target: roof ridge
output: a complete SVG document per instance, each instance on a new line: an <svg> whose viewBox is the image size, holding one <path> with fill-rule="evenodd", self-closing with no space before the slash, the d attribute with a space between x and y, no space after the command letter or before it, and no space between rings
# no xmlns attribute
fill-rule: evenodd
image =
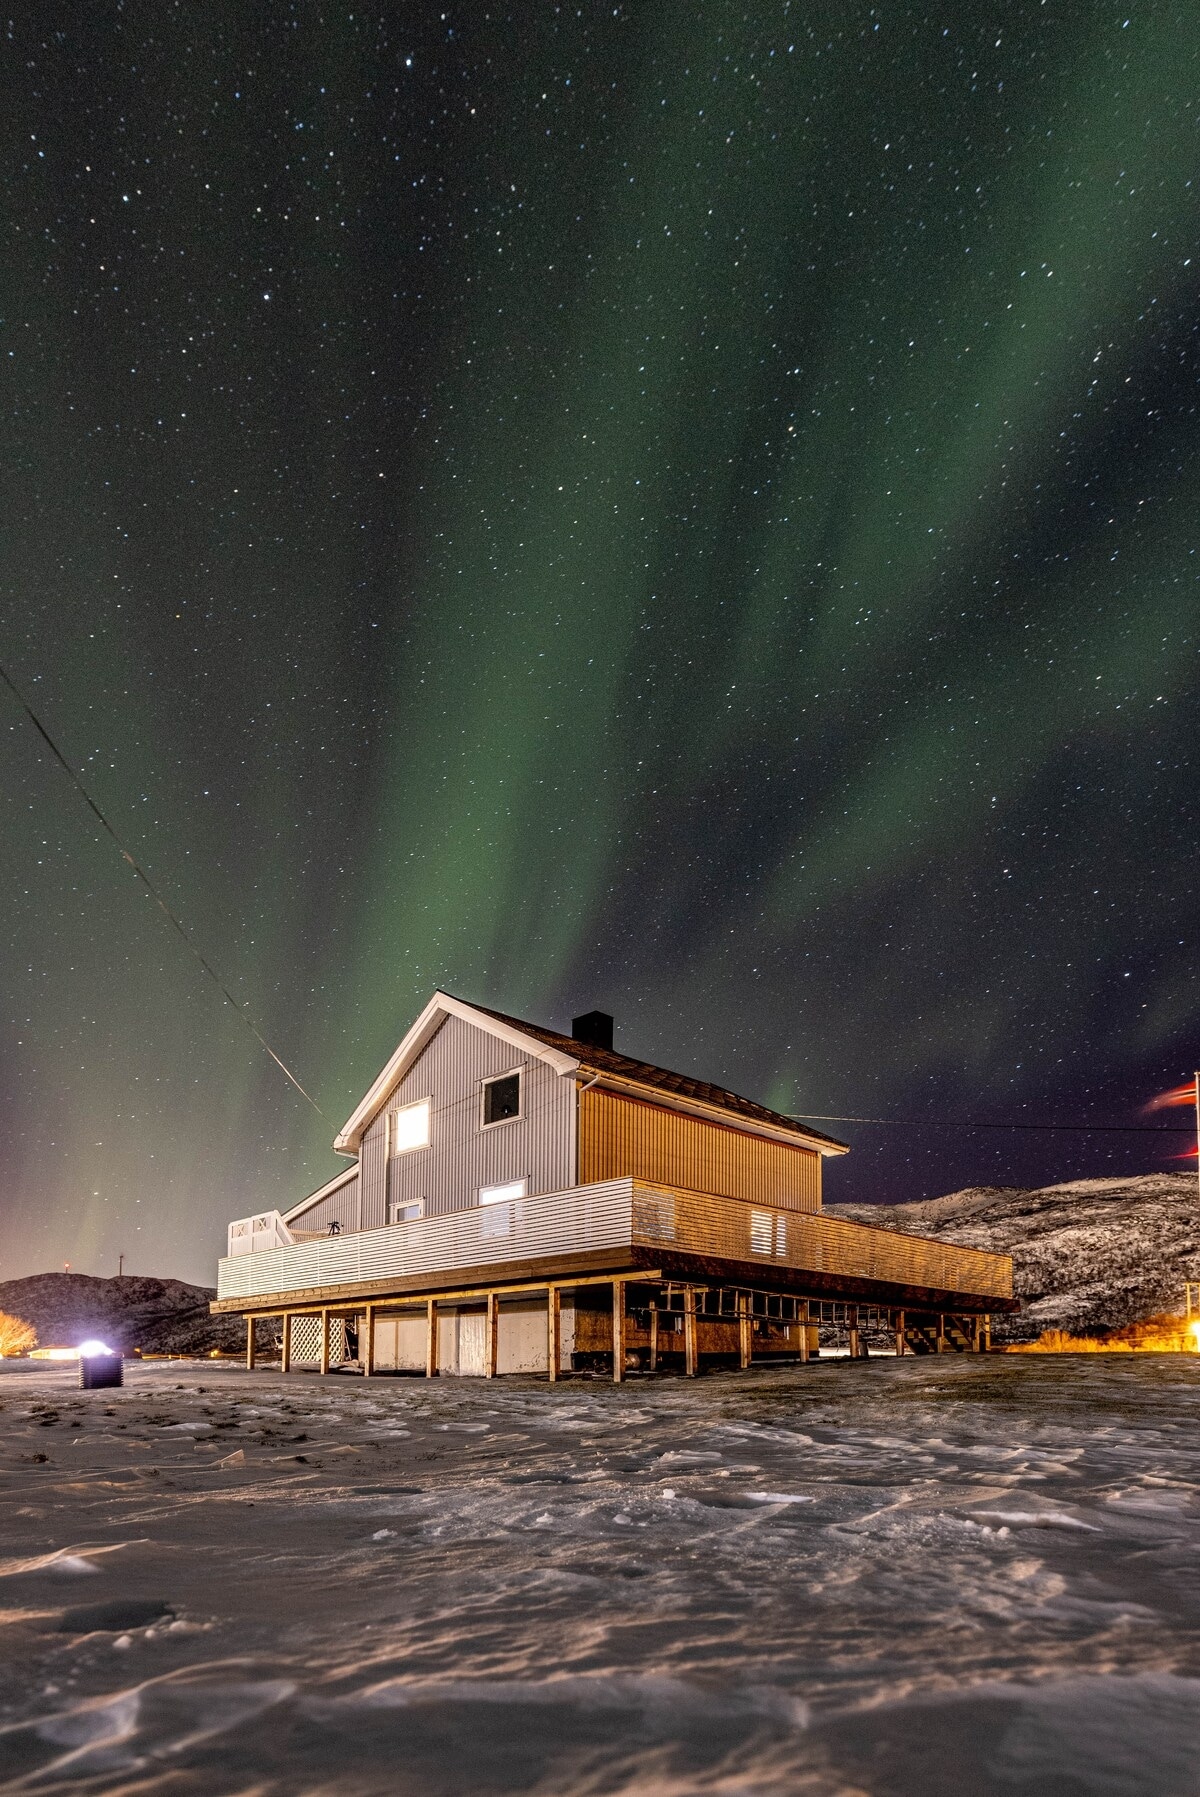
<svg viewBox="0 0 1200 1797"><path fill-rule="evenodd" d="M722 1109L745 1119L767 1123L804 1138L844 1151L845 1143L732 1090L622 1053L596 1045L483 1005L459 999L473 1010L566 1052L576 1054L578 1059L599 1071L637 1077L628 1070L637 1069L646 1085Z"/></svg>

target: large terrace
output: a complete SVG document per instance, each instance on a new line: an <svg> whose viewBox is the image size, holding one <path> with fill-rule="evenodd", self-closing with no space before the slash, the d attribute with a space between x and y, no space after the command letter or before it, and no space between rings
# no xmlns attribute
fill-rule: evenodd
<svg viewBox="0 0 1200 1797"><path fill-rule="evenodd" d="M1012 1309L1011 1261L1003 1256L843 1220L622 1178L358 1232L293 1243L265 1218L245 1220L262 1226L237 1240L258 1251L235 1253L219 1261L217 1310L250 1313L290 1306L538 1282L612 1273L630 1277L645 1269L700 1283L736 1280L805 1297L840 1296L884 1304L980 1313ZM259 1246L282 1238L286 1245Z"/></svg>

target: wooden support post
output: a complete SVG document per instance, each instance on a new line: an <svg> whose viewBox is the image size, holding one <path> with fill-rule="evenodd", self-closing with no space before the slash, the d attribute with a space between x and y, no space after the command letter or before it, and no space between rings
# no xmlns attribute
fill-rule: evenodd
<svg viewBox="0 0 1200 1797"><path fill-rule="evenodd" d="M750 1310L748 1297L744 1293L738 1295L737 1302L738 1311L739 1357L740 1369L745 1370L751 1365L752 1355L753 1320Z"/></svg>
<svg viewBox="0 0 1200 1797"><path fill-rule="evenodd" d="M247 1370L253 1370L255 1366L255 1320L252 1315L247 1318L246 1355L246 1364Z"/></svg>
<svg viewBox="0 0 1200 1797"><path fill-rule="evenodd" d="M984 1344L983 1351L990 1354L991 1348L991 1318L990 1314L985 1314L983 1321L983 1338Z"/></svg>
<svg viewBox="0 0 1200 1797"><path fill-rule="evenodd" d="M426 1329L426 1378L432 1378L438 1375L438 1312L436 1299L430 1298L427 1302Z"/></svg>
<svg viewBox="0 0 1200 1797"><path fill-rule="evenodd" d="M558 1382L561 1366L561 1294L558 1286L548 1286L547 1339L548 1373L550 1382Z"/></svg>
<svg viewBox="0 0 1200 1797"><path fill-rule="evenodd" d="M623 1381L625 1368L626 1321L625 1314L625 1281L614 1279L612 1289L612 1326L613 1380L618 1383Z"/></svg>
<svg viewBox="0 0 1200 1797"><path fill-rule="evenodd" d="M331 1326L330 1312L326 1309L321 1312L321 1337L319 1371L321 1375L327 1375L330 1367L330 1354L331 1344L330 1340Z"/></svg>
<svg viewBox="0 0 1200 1797"><path fill-rule="evenodd" d="M361 1353L364 1376L369 1377L373 1375L375 1370L375 1336L376 1314L375 1307L369 1303L366 1308L365 1323L365 1340Z"/></svg>
<svg viewBox="0 0 1200 1797"><path fill-rule="evenodd" d="M945 1330L945 1319L944 1314L939 1313L937 1323L936 1346L936 1353L942 1353L948 1351Z"/></svg>
<svg viewBox="0 0 1200 1797"><path fill-rule="evenodd" d="M905 1313L901 1311L896 1313L894 1326L895 1334L895 1352L897 1357L903 1357L907 1351L905 1337Z"/></svg>
<svg viewBox="0 0 1200 1797"><path fill-rule="evenodd" d="M850 1310L849 1317L849 1355L852 1361L862 1357L858 1311L856 1307Z"/></svg>
<svg viewBox="0 0 1200 1797"><path fill-rule="evenodd" d="M688 1377L696 1377L698 1360L697 1345L696 1295L694 1288L688 1286L685 1290L684 1327L685 1373Z"/></svg>
<svg viewBox="0 0 1200 1797"><path fill-rule="evenodd" d="M498 1298L495 1291L487 1292L485 1355L485 1377L492 1378L496 1376L498 1360Z"/></svg>
<svg viewBox="0 0 1200 1797"><path fill-rule="evenodd" d="M972 1319L971 1330L971 1351L979 1354L982 1350L982 1319L977 1316Z"/></svg>
<svg viewBox="0 0 1200 1797"><path fill-rule="evenodd" d="M800 1306L800 1341L799 1358L802 1364L808 1364L810 1357L809 1338L810 1316L808 1301L804 1301Z"/></svg>
<svg viewBox="0 0 1200 1797"><path fill-rule="evenodd" d="M282 1324L281 1370L284 1374L291 1371L292 1347L292 1313L285 1312Z"/></svg>
<svg viewBox="0 0 1200 1797"><path fill-rule="evenodd" d="M650 1312L649 1337L649 1369L652 1373L657 1370L658 1350L658 1312L657 1307L652 1305Z"/></svg>

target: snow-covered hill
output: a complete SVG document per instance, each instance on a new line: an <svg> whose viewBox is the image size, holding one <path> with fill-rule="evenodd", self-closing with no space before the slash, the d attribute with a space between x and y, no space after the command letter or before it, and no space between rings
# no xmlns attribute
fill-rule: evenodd
<svg viewBox="0 0 1200 1797"><path fill-rule="evenodd" d="M1001 1339L1030 1339L1050 1328L1090 1334L1154 1314L1182 1309L1184 1279L1200 1279L1200 1196L1195 1175L1153 1174L1138 1177L1084 1179L1038 1189L973 1187L942 1197L895 1206L827 1205L828 1214L1013 1255L1015 1288L1027 1308L996 1331Z"/></svg>
<svg viewBox="0 0 1200 1797"><path fill-rule="evenodd" d="M172 1279L144 1277L100 1278L75 1274L49 1273L0 1283L0 1310L34 1325L42 1346L70 1346L92 1335L128 1352L137 1347L145 1352L203 1354L217 1348L236 1353L244 1344L244 1326L239 1318L213 1317L207 1308L216 1291Z"/></svg>

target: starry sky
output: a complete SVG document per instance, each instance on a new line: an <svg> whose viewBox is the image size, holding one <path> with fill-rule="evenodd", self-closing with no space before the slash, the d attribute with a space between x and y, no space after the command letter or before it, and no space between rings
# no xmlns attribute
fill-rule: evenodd
<svg viewBox="0 0 1200 1797"><path fill-rule="evenodd" d="M615 1013L618 1047L796 1112L895 1118L907 1126L827 1125L854 1147L827 1175L829 1199L902 1201L964 1186L1177 1168L1186 1137L944 1129L961 1120L1140 1124L1144 1102L1195 1066L1200 417L1197 412L1199 39L1184 4L1007 0L953 5L645 2L369 7L102 0L10 20L4 45L0 358L6 418L0 576L0 658L124 841L318 1109L292 1089L166 922L8 693L0 691L0 1278L59 1266L213 1279L228 1217L292 1202L340 1166L330 1140L434 987L559 1027L592 1005Z"/></svg>

